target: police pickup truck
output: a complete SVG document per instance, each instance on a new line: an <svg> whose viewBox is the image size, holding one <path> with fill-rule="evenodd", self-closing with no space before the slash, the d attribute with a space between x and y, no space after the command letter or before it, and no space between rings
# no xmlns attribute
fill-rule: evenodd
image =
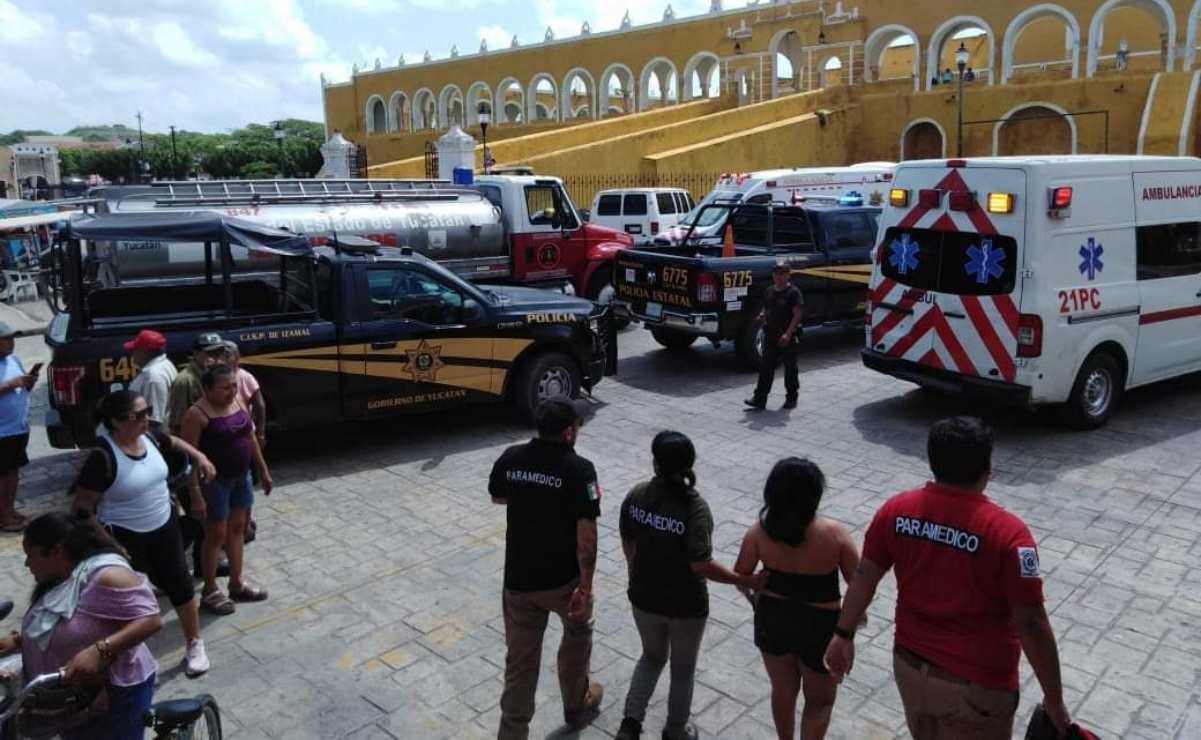
<svg viewBox="0 0 1201 740"><path fill-rule="evenodd" d="M104 394L131 381L137 370L122 343L143 328L159 330L168 338L168 356L179 365L187 362L196 334L215 331L240 344L243 365L257 376L265 393L269 423L280 428L301 428L335 421L368 419L509 398L528 419L539 400L588 390L616 368L616 340L609 309L580 298L529 288L476 286L436 263L405 248L388 248L366 241L313 248L306 237L211 212L111 214L73 222L49 255L49 294L57 312L45 334L51 350L50 401L46 425L51 444L63 449L93 442L93 409ZM203 276L123 282L119 287L102 287L84 257L87 242L116 240L203 243L206 257ZM252 254L255 271L233 271L234 252Z"/></svg>
<svg viewBox="0 0 1201 740"><path fill-rule="evenodd" d="M864 207L860 198L850 195L835 199L813 198L794 204L743 205L712 203L701 209L730 209L726 235L685 237L682 245L650 247L620 252L615 266L616 314L641 321L661 345L670 349L684 349L703 336L717 345L724 340L734 340L737 353L749 367L759 367L765 333L759 316L762 297L777 262L790 265L793 283L802 291L804 302L802 325L809 326L863 319L879 208ZM703 211L696 221L705 220Z"/></svg>

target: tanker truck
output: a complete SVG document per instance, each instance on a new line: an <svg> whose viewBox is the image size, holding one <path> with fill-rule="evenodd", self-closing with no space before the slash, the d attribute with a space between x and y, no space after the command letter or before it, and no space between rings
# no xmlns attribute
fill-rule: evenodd
<svg viewBox="0 0 1201 740"><path fill-rule="evenodd" d="M583 222L558 177L496 175L478 177L471 186L453 185L443 180L347 179L206 181L162 182L131 192L115 191L105 202L109 212L154 211L214 211L302 234L316 247L344 237L364 238L384 246L409 247L471 281L558 289L608 304L613 295L613 258L618 251L632 246L632 238L622 232ZM110 284L203 273L205 251L202 243L121 242L95 245L100 282ZM256 266L256 254L231 248L236 272L270 269L270 262Z"/></svg>

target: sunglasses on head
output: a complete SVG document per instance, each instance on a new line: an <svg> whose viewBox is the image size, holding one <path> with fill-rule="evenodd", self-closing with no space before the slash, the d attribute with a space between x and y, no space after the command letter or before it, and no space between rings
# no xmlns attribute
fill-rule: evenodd
<svg viewBox="0 0 1201 740"><path fill-rule="evenodd" d="M149 405L145 408L131 413L125 418L129 421L144 421L150 418L153 413L153 409Z"/></svg>

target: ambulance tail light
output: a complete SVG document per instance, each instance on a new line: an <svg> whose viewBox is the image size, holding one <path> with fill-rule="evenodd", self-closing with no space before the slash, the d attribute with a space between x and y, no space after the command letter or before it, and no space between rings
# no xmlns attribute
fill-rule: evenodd
<svg viewBox="0 0 1201 740"><path fill-rule="evenodd" d="M1048 216L1052 218L1062 219L1070 216L1073 196L1073 188L1068 186L1061 186L1050 189L1049 193Z"/></svg>
<svg viewBox="0 0 1201 740"><path fill-rule="evenodd" d="M713 274L703 273L698 276L696 292L698 302L703 303L716 303L718 299L718 286L716 277Z"/></svg>
<svg viewBox="0 0 1201 740"><path fill-rule="evenodd" d="M58 408L69 407L77 405L81 398L80 389L85 373L85 368L81 366L63 366L51 365L49 371L50 383L54 401L54 406Z"/></svg>
<svg viewBox="0 0 1201 740"><path fill-rule="evenodd" d="M891 188L889 194L889 202L892 207L904 208L908 206L910 194L908 189L900 188Z"/></svg>
<svg viewBox="0 0 1201 740"><path fill-rule="evenodd" d="M1010 193L988 193L987 209L990 213L1003 214L1009 214L1013 212L1014 208L1014 196Z"/></svg>
<svg viewBox="0 0 1201 740"><path fill-rule="evenodd" d="M922 208L931 209L939 208L941 204L941 200L942 192L936 189L920 189L918 196L918 203Z"/></svg>
<svg viewBox="0 0 1201 740"><path fill-rule="evenodd" d="M1034 358L1041 357L1043 341L1043 326L1041 317L1033 314L1021 314L1019 317L1017 337L1017 356L1024 358Z"/></svg>
<svg viewBox="0 0 1201 740"><path fill-rule="evenodd" d="M951 210L960 211L972 211L976 206L976 195L973 191L953 192L949 194L948 205Z"/></svg>

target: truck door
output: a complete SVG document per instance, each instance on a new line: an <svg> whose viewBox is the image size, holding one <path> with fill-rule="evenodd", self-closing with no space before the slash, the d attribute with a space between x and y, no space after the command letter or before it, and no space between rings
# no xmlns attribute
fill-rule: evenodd
<svg viewBox="0 0 1201 740"><path fill-rule="evenodd" d="M866 293L871 273L870 252L875 240L876 222L873 214L866 211L834 211L821 214L819 220L824 231L824 241L829 259L829 315L831 319L849 318L855 316L862 317L866 307Z"/></svg>
<svg viewBox="0 0 1201 740"><path fill-rule="evenodd" d="M485 328L480 306L457 286L412 264L371 267L362 274L363 318L360 333L364 354L363 372L352 385L354 402L365 419L388 416L401 411L431 409L495 397L492 364L493 342Z"/></svg>
<svg viewBox="0 0 1201 740"><path fill-rule="evenodd" d="M1137 227L1137 275L1141 313L1134 372L1134 381L1140 383L1193 371L1201 367L1201 223L1183 220L1179 222Z"/></svg>
<svg viewBox="0 0 1201 740"><path fill-rule="evenodd" d="M578 232L579 226L574 211L557 181L546 180L523 186L521 203L525 213L515 214L513 224L513 241L515 273L521 282L554 281L577 273L586 257L586 244Z"/></svg>
<svg viewBox="0 0 1201 740"><path fill-rule="evenodd" d="M787 262L791 269L791 282L801 290L804 302L802 324L810 324L821 320L826 315L829 298L829 281L826 271L828 259L824 251L819 249L806 212L802 208L749 205L734 210L731 217L734 230L734 238L737 245L768 247L767 254L777 261ZM763 286L755 285L752 290L757 300L771 283L769 274L763 278Z"/></svg>

